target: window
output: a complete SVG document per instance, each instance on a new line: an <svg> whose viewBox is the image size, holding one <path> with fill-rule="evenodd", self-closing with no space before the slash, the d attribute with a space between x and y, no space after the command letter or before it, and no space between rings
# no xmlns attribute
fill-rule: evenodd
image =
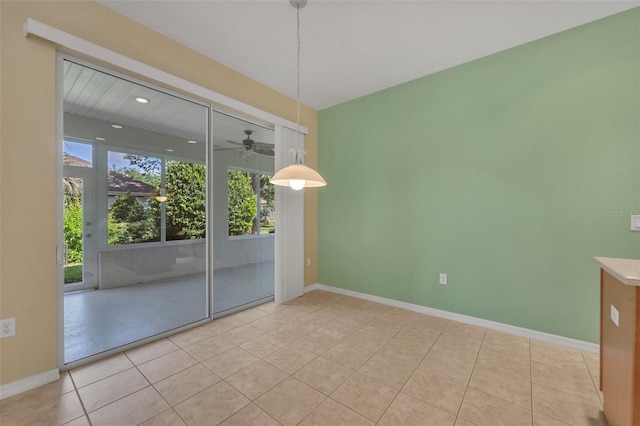
<svg viewBox="0 0 640 426"><path fill-rule="evenodd" d="M93 147L91 144L69 141L65 140L63 146L63 163L65 166L86 167L92 167Z"/></svg>
<svg viewBox="0 0 640 426"><path fill-rule="evenodd" d="M107 224L109 245L129 244L161 241L160 224L161 209L160 202L155 199L156 193L161 186L162 176L162 158L112 151L108 151L108 173L107 178L108 192L108 211Z"/></svg>
<svg viewBox="0 0 640 426"><path fill-rule="evenodd" d="M163 157L112 151L108 151L108 244L113 245L198 239L205 238L206 220L206 176L204 164L192 162L167 159Z"/></svg>
<svg viewBox="0 0 640 426"><path fill-rule="evenodd" d="M270 176L265 174L234 169L228 169L228 192L229 236L235 236L269 234L275 232L275 190L273 185L269 182Z"/></svg>

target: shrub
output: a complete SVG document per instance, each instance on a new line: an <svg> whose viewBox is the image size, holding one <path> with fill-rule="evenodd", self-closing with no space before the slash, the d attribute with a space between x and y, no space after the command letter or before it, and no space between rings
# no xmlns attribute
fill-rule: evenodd
<svg viewBox="0 0 640 426"><path fill-rule="evenodd" d="M68 246L67 263L81 263L83 259L83 228L82 205L80 197L65 195L64 220L64 238L65 242Z"/></svg>
<svg viewBox="0 0 640 426"><path fill-rule="evenodd" d="M244 235L250 233L253 225L253 221L256 214L256 197L252 187L252 179L244 173L238 170L229 170L228 173L229 225L229 236Z"/></svg>

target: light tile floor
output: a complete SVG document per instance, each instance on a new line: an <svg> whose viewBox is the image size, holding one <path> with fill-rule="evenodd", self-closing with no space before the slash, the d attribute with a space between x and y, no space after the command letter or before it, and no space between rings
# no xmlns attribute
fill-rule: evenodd
<svg viewBox="0 0 640 426"><path fill-rule="evenodd" d="M64 296L65 364L87 357L206 319L206 279L203 273L176 277L135 285L103 290L69 293ZM213 289L215 296L213 309L215 314L274 296L274 261L267 261L214 270Z"/></svg>
<svg viewBox="0 0 640 426"><path fill-rule="evenodd" d="M61 380L0 402L2 426L21 425L241 425L416 425L495 426L600 425L601 395L597 389L599 364L597 355L326 292L314 291L285 305L265 304L62 374Z"/></svg>

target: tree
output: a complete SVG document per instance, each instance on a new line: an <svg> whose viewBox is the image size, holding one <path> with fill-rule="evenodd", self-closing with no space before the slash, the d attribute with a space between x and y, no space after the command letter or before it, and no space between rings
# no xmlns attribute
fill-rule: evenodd
<svg viewBox="0 0 640 426"><path fill-rule="evenodd" d="M143 207L131 193L129 192L118 196L112 205L110 210L115 220L119 222L134 222L146 219L146 215Z"/></svg>
<svg viewBox="0 0 640 426"><path fill-rule="evenodd" d="M270 183L270 176L266 175L260 175L260 195L262 199L266 202L266 208L261 210L260 215L261 226L267 226L271 225L272 218L271 217L275 209L275 186Z"/></svg>
<svg viewBox="0 0 640 426"><path fill-rule="evenodd" d="M130 165L136 166L142 170L146 173L151 174L159 174L161 169L161 158L140 155L134 154L126 154L122 158L129 160Z"/></svg>
<svg viewBox="0 0 640 426"><path fill-rule="evenodd" d="M125 235L127 231L125 227L127 225L116 221L113 217L112 212L108 212L107 219L107 231L108 229L107 244L112 245L121 244L121 241L126 241L127 239Z"/></svg>
<svg viewBox="0 0 640 426"><path fill-rule="evenodd" d="M82 179L78 178L65 177L63 180L63 186L64 194L70 196L64 198L65 202L66 203L73 200L81 198L82 192Z"/></svg>
<svg viewBox="0 0 640 426"><path fill-rule="evenodd" d="M228 186L229 236L244 235L251 232L253 220L256 215L256 197L252 187L252 180L247 174L237 170L228 170Z"/></svg>
<svg viewBox="0 0 640 426"><path fill-rule="evenodd" d="M176 161L168 161L166 169L165 180L168 197L165 204L166 212L166 240L196 239L205 237L206 223L206 170L204 164L191 163Z"/></svg>
<svg viewBox="0 0 640 426"><path fill-rule="evenodd" d="M134 154L126 154L122 157L130 162L129 163L132 167L124 167L120 168L114 167L112 169L132 178L154 186L159 186L161 181L161 165L162 163L161 158Z"/></svg>
<svg viewBox="0 0 640 426"><path fill-rule="evenodd" d="M144 208L130 192L118 196L112 205L109 213L113 221L112 226L114 229L107 238L115 244L126 244L153 241L158 241L158 230Z"/></svg>

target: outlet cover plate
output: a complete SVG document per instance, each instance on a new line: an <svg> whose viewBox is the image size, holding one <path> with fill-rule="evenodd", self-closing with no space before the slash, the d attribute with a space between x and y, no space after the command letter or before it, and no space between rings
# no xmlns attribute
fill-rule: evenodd
<svg viewBox="0 0 640 426"><path fill-rule="evenodd" d="M440 273L439 276L439 284L443 285L447 285L447 274L445 273Z"/></svg>
<svg viewBox="0 0 640 426"><path fill-rule="evenodd" d="M611 305L611 319L616 326L619 326L619 312L615 306L613 305Z"/></svg>
<svg viewBox="0 0 640 426"><path fill-rule="evenodd" d="M15 318L10 318L8 319L0 320L0 338L4 338L8 337L15 336Z"/></svg>

